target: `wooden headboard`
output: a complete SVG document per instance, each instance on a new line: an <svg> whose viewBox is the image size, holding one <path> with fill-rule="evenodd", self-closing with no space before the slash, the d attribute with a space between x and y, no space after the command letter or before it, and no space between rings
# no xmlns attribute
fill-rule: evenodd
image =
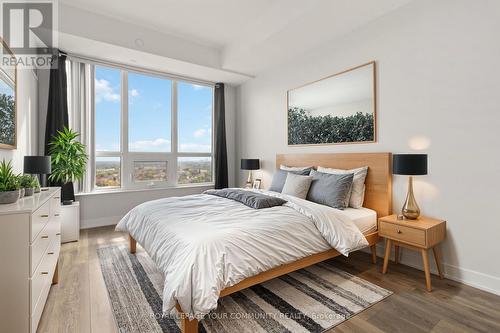
<svg viewBox="0 0 500 333"><path fill-rule="evenodd" d="M392 171L391 167L392 161L392 153L313 153L309 154L276 154L276 169L282 164L289 166L312 166L316 167L320 166L325 167L343 169L351 169L366 166L368 166L368 172L365 184L365 197L363 206L375 210L379 218L380 217L392 214Z"/></svg>

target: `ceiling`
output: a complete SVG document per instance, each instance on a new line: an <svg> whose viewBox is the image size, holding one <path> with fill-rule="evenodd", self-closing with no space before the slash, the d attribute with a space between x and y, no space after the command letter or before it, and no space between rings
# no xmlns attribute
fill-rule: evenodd
<svg viewBox="0 0 500 333"><path fill-rule="evenodd" d="M254 75L282 61L284 57L289 58L299 54L305 50L342 36L359 27L408 3L413 0L233 0L129 0L59 0L65 5L77 8L175 37L217 52L219 69ZM130 36L133 41L137 37Z"/></svg>

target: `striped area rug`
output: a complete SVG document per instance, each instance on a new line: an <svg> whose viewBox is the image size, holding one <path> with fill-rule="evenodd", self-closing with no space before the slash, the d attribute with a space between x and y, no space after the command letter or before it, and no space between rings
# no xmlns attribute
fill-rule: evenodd
<svg viewBox="0 0 500 333"><path fill-rule="evenodd" d="M289 274L219 299L218 308L204 318L200 323L200 332L216 333L229 332L321 332L337 325L392 294L391 292L334 267L334 263L327 261ZM106 286L108 291L119 332L180 332L178 317L161 314L162 304L163 277L145 251L138 251L136 255L131 255L125 245L98 248L98 254Z"/></svg>

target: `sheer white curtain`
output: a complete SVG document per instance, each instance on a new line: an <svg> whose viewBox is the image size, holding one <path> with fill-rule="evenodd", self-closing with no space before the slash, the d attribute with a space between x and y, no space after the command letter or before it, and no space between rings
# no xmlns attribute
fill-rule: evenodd
<svg viewBox="0 0 500 333"><path fill-rule="evenodd" d="M77 193L88 192L92 191L94 178L92 165L94 165L93 146L92 134L93 128L93 97L91 93L93 82L93 74L92 65L80 62L69 58L66 64L67 77L69 125L72 129L80 134L79 141L85 145L89 157L87 169L83 179L76 184Z"/></svg>

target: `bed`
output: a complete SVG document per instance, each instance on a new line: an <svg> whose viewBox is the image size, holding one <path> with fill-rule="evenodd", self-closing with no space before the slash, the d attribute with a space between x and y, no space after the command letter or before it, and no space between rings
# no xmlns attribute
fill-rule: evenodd
<svg viewBox="0 0 500 333"><path fill-rule="evenodd" d="M164 312L176 309L180 314L182 332L198 332L198 320L217 304L218 298L325 260L369 246L372 254L372 260L376 262L376 244L379 240L376 224L377 216L390 215L392 206L391 153L355 153L349 154L277 154L276 165L313 166L347 169L368 166L369 170L365 183L365 200L362 209L348 209L341 211L293 197L284 197L287 202L284 206L255 210L233 201L204 194L177 198L160 199L140 205L127 214L118 225L117 230L129 232L130 252L135 253L138 241L165 275L165 288L163 292ZM283 196L275 193L266 194Z"/></svg>

